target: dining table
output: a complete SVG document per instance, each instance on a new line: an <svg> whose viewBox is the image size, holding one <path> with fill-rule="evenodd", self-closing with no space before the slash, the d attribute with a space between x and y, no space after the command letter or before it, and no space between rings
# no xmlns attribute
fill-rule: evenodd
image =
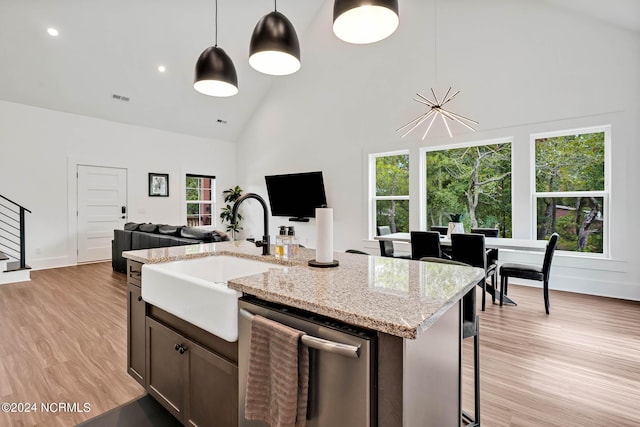
<svg viewBox="0 0 640 427"><path fill-rule="evenodd" d="M544 240L540 240L513 238L489 237L485 237L485 245L487 249L506 250L532 251L537 252L545 252L548 241ZM373 237L375 240L411 243L411 236L409 232L396 232L388 234ZM440 235L440 244L444 247L451 247L451 238L445 235ZM495 301L498 291L489 284L487 284L487 290L492 296L492 300ZM513 305L517 305L516 301L504 294L504 304Z"/></svg>
<svg viewBox="0 0 640 427"><path fill-rule="evenodd" d="M546 250L547 241L543 240L521 239L517 238L485 237L485 246L488 248L516 250L543 252ZM374 237L375 240L392 241L411 243L411 237L409 232L398 232ZM440 235L440 242L442 246L451 246L451 238L445 235Z"/></svg>

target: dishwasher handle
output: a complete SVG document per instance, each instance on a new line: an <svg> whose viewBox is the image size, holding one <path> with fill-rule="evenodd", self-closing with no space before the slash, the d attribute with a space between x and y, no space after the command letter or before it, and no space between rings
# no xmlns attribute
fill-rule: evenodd
<svg viewBox="0 0 640 427"><path fill-rule="evenodd" d="M355 359L359 358L359 353L360 345L355 345L357 346L332 341L317 337L304 334L301 338L301 342L308 347L341 355L347 357ZM246 310L241 308L239 311L241 315L250 320L254 318L255 315Z"/></svg>

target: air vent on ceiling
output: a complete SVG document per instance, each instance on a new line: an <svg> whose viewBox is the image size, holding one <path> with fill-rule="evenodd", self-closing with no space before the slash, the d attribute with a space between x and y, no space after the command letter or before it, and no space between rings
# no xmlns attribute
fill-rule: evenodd
<svg viewBox="0 0 640 427"><path fill-rule="evenodd" d="M128 97L116 94L114 94L113 93L112 98L118 100L125 102L129 102L130 100L130 98Z"/></svg>

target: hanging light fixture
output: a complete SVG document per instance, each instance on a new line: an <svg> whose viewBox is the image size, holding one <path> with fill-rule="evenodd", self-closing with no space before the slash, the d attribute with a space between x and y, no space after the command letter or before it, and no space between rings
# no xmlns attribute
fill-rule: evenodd
<svg viewBox="0 0 640 427"><path fill-rule="evenodd" d="M235 95L238 91L237 75L235 67L231 59L222 48L218 47L217 42L218 10L217 0L215 3L216 8L215 13L215 45L207 48L203 51L198 59L195 67L194 88L199 92L209 96L226 97Z"/></svg>
<svg viewBox="0 0 640 427"><path fill-rule="evenodd" d="M440 117L444 124L450 137L452 137L452 133L447 120L461 124L470 130L475 132L475 129L465 122L472 123L478 125L477 121L471 119L443 108L443 106L455 98L460 92L459 90L450 96L451 86L442 99L437 97L433 89L430 89L434 100L431 100L419 93L415 94L419 97L413 100L427 106L428 110L424 113L395 131L400 131L410 126L412 127L401 136L403 138L428 119L431 118L428 126L421 139L424 140L436 119Z"/></svg>
<svg viewBox="0 0 640 427"><path fill-rule="evenodd" d="M274 0L274 11L262 17L256 25L251 37L249 63L256 70L269 75L287 75L296 72L300 67L300 49L297 34L291 22L281 13L277 11L277 4Z"/></svg>
<svg viewBox="0 0 640 427"><path fill-rule="evenodd" d="M366 44L379 41L391 35L397 28L399 24L398 7L398 0L335 0L334 7L333 29L336 36L342 40L350 43L359 44Z"/></svg>
<svg viewBox="0 0 640 427"><path fill-rule="evenodd" d="M403 130L409 128L402 136L403 138L429 119L431 119L421 139L424 140L432 127L435 121L440 117L450 137L452 138L452 132L449 124L457 123L474 132L476 131L470 124L478 125L478 122L444 108L444 106L453 100L461 91L457 91L451 95L452 88L450 86L448 90L442 98L438 98L433 88L431 90L432 100L416 92L418 98L414 98L415 101L427 107L427 110L422 114L396 130L398 132ZM434 76L436 81L438 81L438 50L437 37L438 33L437 28L437 0L434 1L434 20L433 24L434 34L433 38L434 42Z"/></svg>

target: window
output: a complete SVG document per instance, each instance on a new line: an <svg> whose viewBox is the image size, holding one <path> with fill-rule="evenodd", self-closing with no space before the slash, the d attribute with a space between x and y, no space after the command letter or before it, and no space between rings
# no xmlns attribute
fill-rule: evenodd
<svg viewBox="0 0 640 427"><path fill-rule="evenodd" d="M463 221L466 232L473 228L499 228L501 237L512 237L511 181L511 141L493 141L492 142L456 148L425 150L426 225L428 230L431 226L446 226L450 219L450 214L463 214Z"/></svg>
<svg viewBox="0 0 640 427"><path fill-rule="evenodd" d="M537 239L547 239L554 231L560 235L558 250L604 254L606 245L605 233L606 229L608 196L606 178L606 165L609 128L592 128L532 136L535 154L535 187L534 192Z"/></svg>
<svg viewBox="0 0 640 427"><path fill-rule="evenodd" d="M406 150L401 152L370 154L370 162L372 203L371 210L372 214L373 236L377 226L389 226L392 232L409 232L409 154Z"/></svg>
<svg viewBox="0 0 640 427"><path fill-rule="evenodd" d="M196 175L186 174L186 199L187 221L187 226L208 226L215 225L215 218L212 213L215 212L215 201L214 197L215 193L215 176L210 176Z"/></svg>

